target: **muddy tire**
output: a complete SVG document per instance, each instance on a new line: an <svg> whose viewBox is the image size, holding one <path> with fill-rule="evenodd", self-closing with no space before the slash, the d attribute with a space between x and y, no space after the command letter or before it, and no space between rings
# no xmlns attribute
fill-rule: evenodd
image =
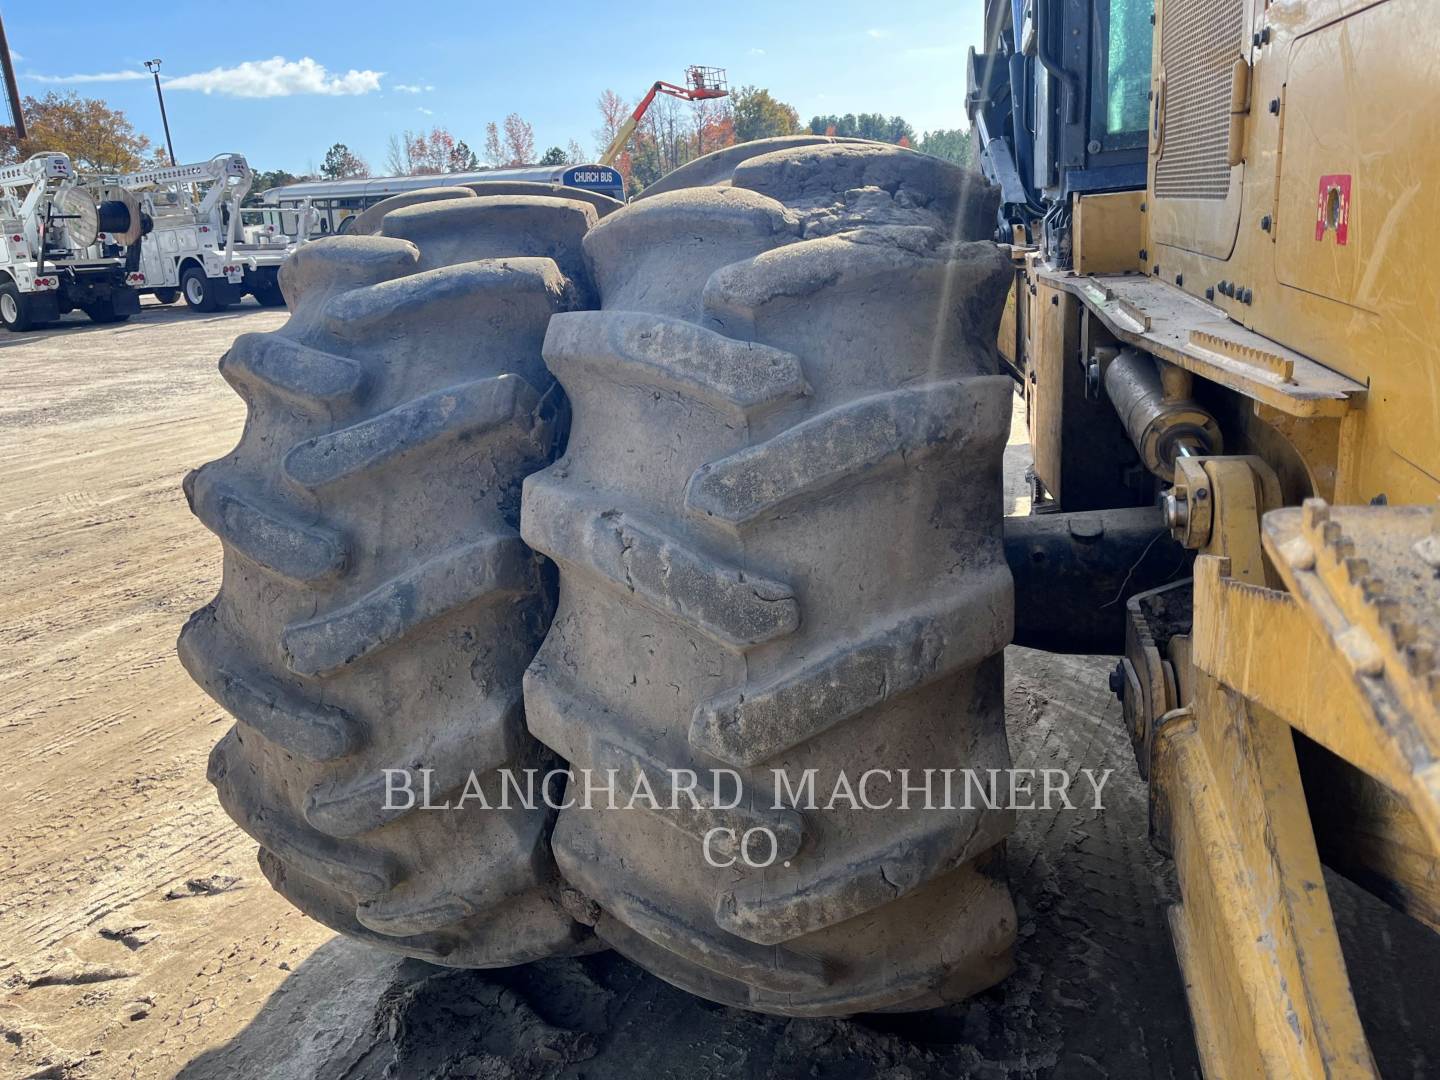
<svg viewBox="0 0 1440 1080"><path fill-rule="evenodd" d="M914 785L931 769L1002 769L1009 763L1003 723L1002 651L1012 632L1012 585L1001 547L1001 456L1010 414L1010 381L998 372L993 342L1010 272L993 244L966 242L964 201L975 178L949 164L887 146L828 144L786 148L739 163L727 184L659 194L613 214L585 237L603 310L556 315L547 334L544 359L569 394L574 419L565 456L524 483L522 536L560 566L556 619L524 682L530 731L600 785L611 768L622 808L643 779L657 798L612 811L603 798L561 811L551 844L578 911L606 942L669 982L722 1003L799 1017L935 1007L989 987L1009 973L1016 918L995 850L1012 825L1005 810L947 808L937 771L932 809L826 807L842 773L853 787L869 769L907 770ZM776 769L797 789L812 768L817 806L776 795ZM746 795L736 801L726 775L711 783L712 769L735 769ZM753 828L751 858L769 869L746 868L737 839ZM876 778L872 803L899 794Z"/></svg>
<svg viewBox="0 0 1440 1080"><path fill-rule="evenodd" d="M483 181L461 185L479 196L514 195L525 195L563 198L586 202L595 209L598 217L602 218L623 207L624 203L602 193L555 183L520 181Z"/></svg>
<svg viewBox="0 0 1440 1080"><path fill-rule="evenodd" d="M392 212L408 206L474 196L468 188L456 186L438 186L398 194L377 202L352 219L352 223L345 235L379 235L384 218Z"/></svg>
<svg viewBox="0 0 1440 1080"><path fill-rule="evenodd" d="M185 491L195 515L223 541L222 590L183 628L178 653L191 676L238 721L212 752L209 775L227 812L261 845L261 867L273 886L299 908L334 929L403 954L453 966L496 967L595 947L591 933L562 908L547 838L552 815L519 804L500 809L501 769L547 771L558 762L525 731L520 679L547 627L554 604L554 573L517 534L521 480L553 458L565 432L563 401L540 357L548 318L589 302L580 239L596 219L587 206L554 200L479 199L468 197L401 208L383 219L383 236L328 238L301 247L280 271L292 317L278 332L241 335L221 362L221 373L248 404L248 423L234 451L187 476ZM424 811L407 805L429 768L431 801L454 803L473 774L492 810L472 796L462 810Z"/></svg>
<svg viewBox="0 0 1440 1080"><path fill-rule="evenodd" d="M706 154L682 165L647 187L631 201L636 201L672 191L696 187L729 185L736 168L747 160L779 151L805 147L839 144L869 143L865 140L821 135L803 134L775 137L740 143Z"/></svg>

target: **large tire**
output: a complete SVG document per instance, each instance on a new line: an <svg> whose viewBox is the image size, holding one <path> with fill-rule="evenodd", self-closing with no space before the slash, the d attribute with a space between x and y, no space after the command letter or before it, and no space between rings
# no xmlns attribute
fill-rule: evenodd
<svg viewBox="0 0 1440 1080"><path fill-rule="evenodd" d="M257 274L257 278L251 291L258 304L263 307L279 307L284 306L285 300L279 280L278 267L261 269Z"/></svg>
<svg viewBox="0 0 1440 1080"><path fill-rule="evenodd" d="M454 966L490 967L594 948L593 936L563 909L547 842L551 814L519 803L499 809L500 769L546 771L558 763L525 732L520 681L553 612L555 572L522 544L517 529L521 480L554 457L566 421L539 351L549 316L590 302L580 240L596 218L572 201L468 198L402 208L383 220L384 236L323 238L300 248L280 271L292 317L278 332L241 335L221 362L221 372L248 404L248 423L235 450L186 478L191 509L224 542L223 585L212 603L192 616L179 639L180 658L194 679L239 721L213 751L209 773L225 808L262 846L261 867L278 892L325 925L400 953ZM404 796L384 799L382 770L433 771L432 801L454 800L473 772L493 809L406 810Z"/></svg>
<svg viewBox="0 0 1440 1080"><path fill-rule="evenodd" d="M544 357L571 397L574 424L564 458L525 481L521 534L560 565L560 601L550 633L525 678L530 730L597 785L615 768L620 810L597 803L562 810L551 842L563 875L583 899L573 904L605 941L667 981L725 1004L807 1017L940 1006L990 986L1008 974L1016 917L993 850L1012 825L1004 809L773 809L774 769L798 786L810 768L823 806L842 771L854 786L868 769L979 769L1006 767L1001 653L1011 634L1012 585L1001 546L1001 458L1010 412L1010 380L997 374L993 338L1010 273L993 244L950 242L968 175L951 165L890 147L827 145L787 149L742 162L727 185L660 194L610 216L585 238L604 310L555 316ZM769 869L717 868L703 856L708 830L771 829L778 857ZM720 767L738 770L748 798L726 811L701 782L698 809L670 783ZM664 809L622 808L643 775ZM756 861L770 854L764 834L754 837ZM712 855L738 854L721 834Z"/></svg>
<svg viewBox="0 0 1440 1080"><path fill-rule="evenodd" d="M439 201L473 197L473 193L468 188L456 186L437 186L393 195L372 205L353 219L353 224L343 232L347 235L376 235L380 233L383 220L390 212L409 206Z"/></svg>
<svg viewBox="0 0 1440 1080"><path fill-rule="evenodd" d="M104 298L82 306L82 309L91 321L98 324L111 324L124 322L129 319L131 313L117 311L114 296L108 296Z"/></svg>
<svg viewBox="0 0 1440 1080"><path fill-rule="evenodd" d="M512 195L526 195L564 198L587 202L595 209L598 217L602 218L623 207L625 203L599 192L560 184L524 181L481 181L461 185L479 196Z"/></svg>
<svg viewBox="0 0 1440 1080"><path fill-rule="evenodd" d="M23 332L33 329L38 324L34 316L33 306L28 296L20 292L17 286L11 281L0 282L0 322L9 332Z"/></svg>
<svg viewBox="0 0 1440 1080"><path fill-rule="evenodd" d="M685 163L647 187L631 201L637 201L667 192L696 187L728 185L737 167L749 159L783 150L824 145L865 143L869 140L810 134L800 134L749 141L722 148Z"/></svg>
<svg viewBox="0 0 1440 1080"><path fill-rule="evenodd" d="M199 266L191 265L183 270L179 278L180 290L188 307L192 310L208 313L220 310L228 306L228 298L222 298L222 287L211 280Z"/></svg>

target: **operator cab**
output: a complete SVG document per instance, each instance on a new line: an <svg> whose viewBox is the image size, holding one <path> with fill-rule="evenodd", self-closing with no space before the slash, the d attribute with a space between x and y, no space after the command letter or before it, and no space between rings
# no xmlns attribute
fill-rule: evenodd
<svg viewBox="0 0 1440 1080"><path fill-rule="evenodd" d="M1056 0L1014 0L990 6L985 31L985 52L970 51L966 108L979 138L981 171L1002 191L996 239L1013 242L1016 228L1022 229L1021 241L1043 246L1046 257L1059 265L1069 265L1069 209L1072 195L1145 189L1153 21L1151 0L1098 0L1092 5L1075 5Z"/></svg>

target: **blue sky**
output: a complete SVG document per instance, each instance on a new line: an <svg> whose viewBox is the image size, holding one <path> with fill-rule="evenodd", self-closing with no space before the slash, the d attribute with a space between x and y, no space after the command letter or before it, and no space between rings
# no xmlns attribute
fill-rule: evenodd
<svg viewBox="0 0 1440 1080"><path fill-rule="evenodd" d="M243 4L173 2L69 5L60 19L48 4L0 4L23 95L73 89L124 110L139 130L163 142L154 89L141 61L160 56L176 153L181 161L202 160L222 151L243 151L256 169L318 167L329 144L343 141L380 171L389 134L441 125L480 150L486 122L517 111L534 126L538 150L574 139L593 152L599 117L594 102L607 87L632 101L657 78L678 82L689 63L726 67L732 85L755 83L798 108L803 123L816 113L877 112L902 115L919 130L964 126L965 49L980 37L979 0L932 3L832 0L826 3L727 0L723 3L572 3L565 0L527 3L270 3L257 0Z"/></svg>

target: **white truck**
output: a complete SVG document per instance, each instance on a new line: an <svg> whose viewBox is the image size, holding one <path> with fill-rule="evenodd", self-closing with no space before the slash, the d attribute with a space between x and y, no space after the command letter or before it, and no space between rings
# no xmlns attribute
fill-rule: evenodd
<svg viewBox="0 0 1440 1080"><path fill-rule="evenodd" d="M73 310L83 310L94 322L120 322L139 310L138 288L146 284L133 246L142 232L142 218L134 201L121 198L97 202L80 183L66 154L46 151L0 169L0 322L10 331L23 331L52 322ZM104 252L95 246L103 232L114 241Z"/></svg>
<svg viewBox="0 0 1440 1080"><path fill-rule="evenodd" d="M208 161L176 166L159 166L94 182L101 195L127 193L138 200L153 227L140 243L140 268L145 276L145 288L164 304L183 296L189 308L202 311L216 311L251 293L264 306L284 305L277 278L278 268L295 244L293 237L272 231L243 229L240 206L252 184L253 176L243 154L220 154Z"/></svg>

